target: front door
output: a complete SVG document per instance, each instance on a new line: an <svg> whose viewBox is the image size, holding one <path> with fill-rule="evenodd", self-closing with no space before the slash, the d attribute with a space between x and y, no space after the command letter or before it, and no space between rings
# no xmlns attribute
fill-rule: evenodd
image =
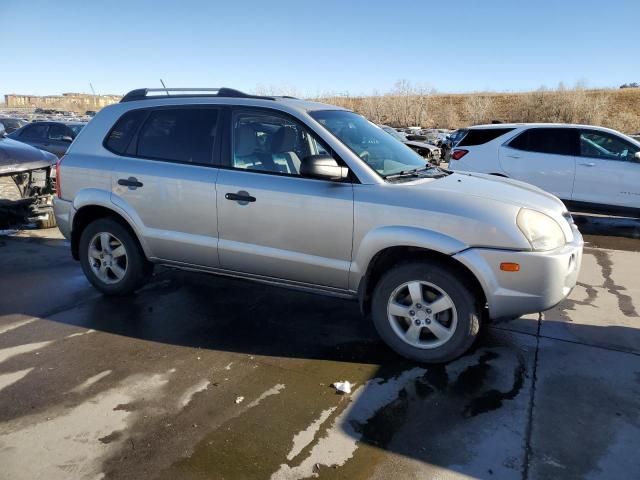
<svg viewBox="0 0 640 480"><path fill-rule="evenodd" d="M580 156L577 162L576 178L573 199L575 201L594 203L604 205L612 205L624 207L640 208L640 163L635 155L640 148L625 139L611 133L590 129L583 129L580 133Z"/></svg>
<svg viewBox="0 0 640 480"><path fill-rule="evenodd" d="M220 170L217 183L218 222L220 239L218 245L221 266L228 270L334 288L347 289L352 247L353 217L353 189L351 183L321 180L301 177L299 173L301 160L309 155L330 153L328 149L301 123L282 113L266 109L238 109L232 113L227 168Z"/></svg>
<svg viewBox="0 0 640 480"><path fill-rule="evenodd" d="M49 124L45 123L36 122L26 126L20 131L20 135L16 137L16 139L40 149L44 149L48 139Z"/></svg>

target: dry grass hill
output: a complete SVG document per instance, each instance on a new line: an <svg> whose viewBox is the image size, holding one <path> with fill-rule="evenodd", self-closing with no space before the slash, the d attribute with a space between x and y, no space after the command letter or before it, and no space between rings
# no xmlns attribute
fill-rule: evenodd
<svg viewBox="0 0 640 480"><path fill-rule="evenodd" d="M414 126L445 128L455 128L497 120L507 122L549 122L580 123L605 126L628 133L640 132L640 88L587 90L583 89L544 89L523 93L495 93L441 94L418 90L400 82L393 92L385 95L364 97L326 96L319 100L349 108L363 114L376 123L383 123L395 126Z"/></svg>

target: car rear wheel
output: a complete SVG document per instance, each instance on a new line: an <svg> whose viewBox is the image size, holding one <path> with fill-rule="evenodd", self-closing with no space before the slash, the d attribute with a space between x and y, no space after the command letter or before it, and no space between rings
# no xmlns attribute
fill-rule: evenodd
<svg viewBox="0 0 640 480"><path fill-rule="evenodd" d="M79 245L80 259L82 268L86 276L95 288L108 295L123 295L131 293L142 286L151 274L153 265L147 261L137 240L126 227L114 219L104 218L95 221L88 225L82 233Z"/></svg>
<svg viewBox="0 0 640 480"><path fill-rule="evenodd" d="M394 351L403 356L420 362L433 363L450 361L463 354L471 345L478 335L480 322L480 310L478 299L465 285L456 273L438 264L416 262L397 266L385 274L375 287L372 306L372 316L374 324L380 336Z"/></svg>

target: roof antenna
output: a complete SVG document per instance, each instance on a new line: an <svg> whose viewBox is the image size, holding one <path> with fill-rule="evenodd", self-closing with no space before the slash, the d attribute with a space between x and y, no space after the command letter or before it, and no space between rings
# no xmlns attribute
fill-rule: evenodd
<svg viewBox="0 0 640 480"><path fill-rule="evenodd" d="M170 95L166 86L163 80L161 78L160 81L162 85L165 90L167 96L171 96Z"/></svg>

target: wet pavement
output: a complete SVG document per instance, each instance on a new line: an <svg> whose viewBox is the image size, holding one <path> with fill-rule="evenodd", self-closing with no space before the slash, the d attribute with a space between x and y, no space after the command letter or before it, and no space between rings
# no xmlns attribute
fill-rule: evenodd
<svg viewBox="0 0 640 480"><path fill-rule="evenodd" d="M105 298L90 287L70 253L68 244L56 230L14 232L0 239L0 479L132 478L186 479L413 478L640 478L640 354L640 221L596 216L576 216L588 240L579 284L567 300L551 311L485 327L470 353L448 365L424 366L401 360L379 341L370 323L360 317L357 303L203 275L158 268L151 283L133 297ZM330 383L345 379L355 384L352 394L338 395Z"/></svg>

